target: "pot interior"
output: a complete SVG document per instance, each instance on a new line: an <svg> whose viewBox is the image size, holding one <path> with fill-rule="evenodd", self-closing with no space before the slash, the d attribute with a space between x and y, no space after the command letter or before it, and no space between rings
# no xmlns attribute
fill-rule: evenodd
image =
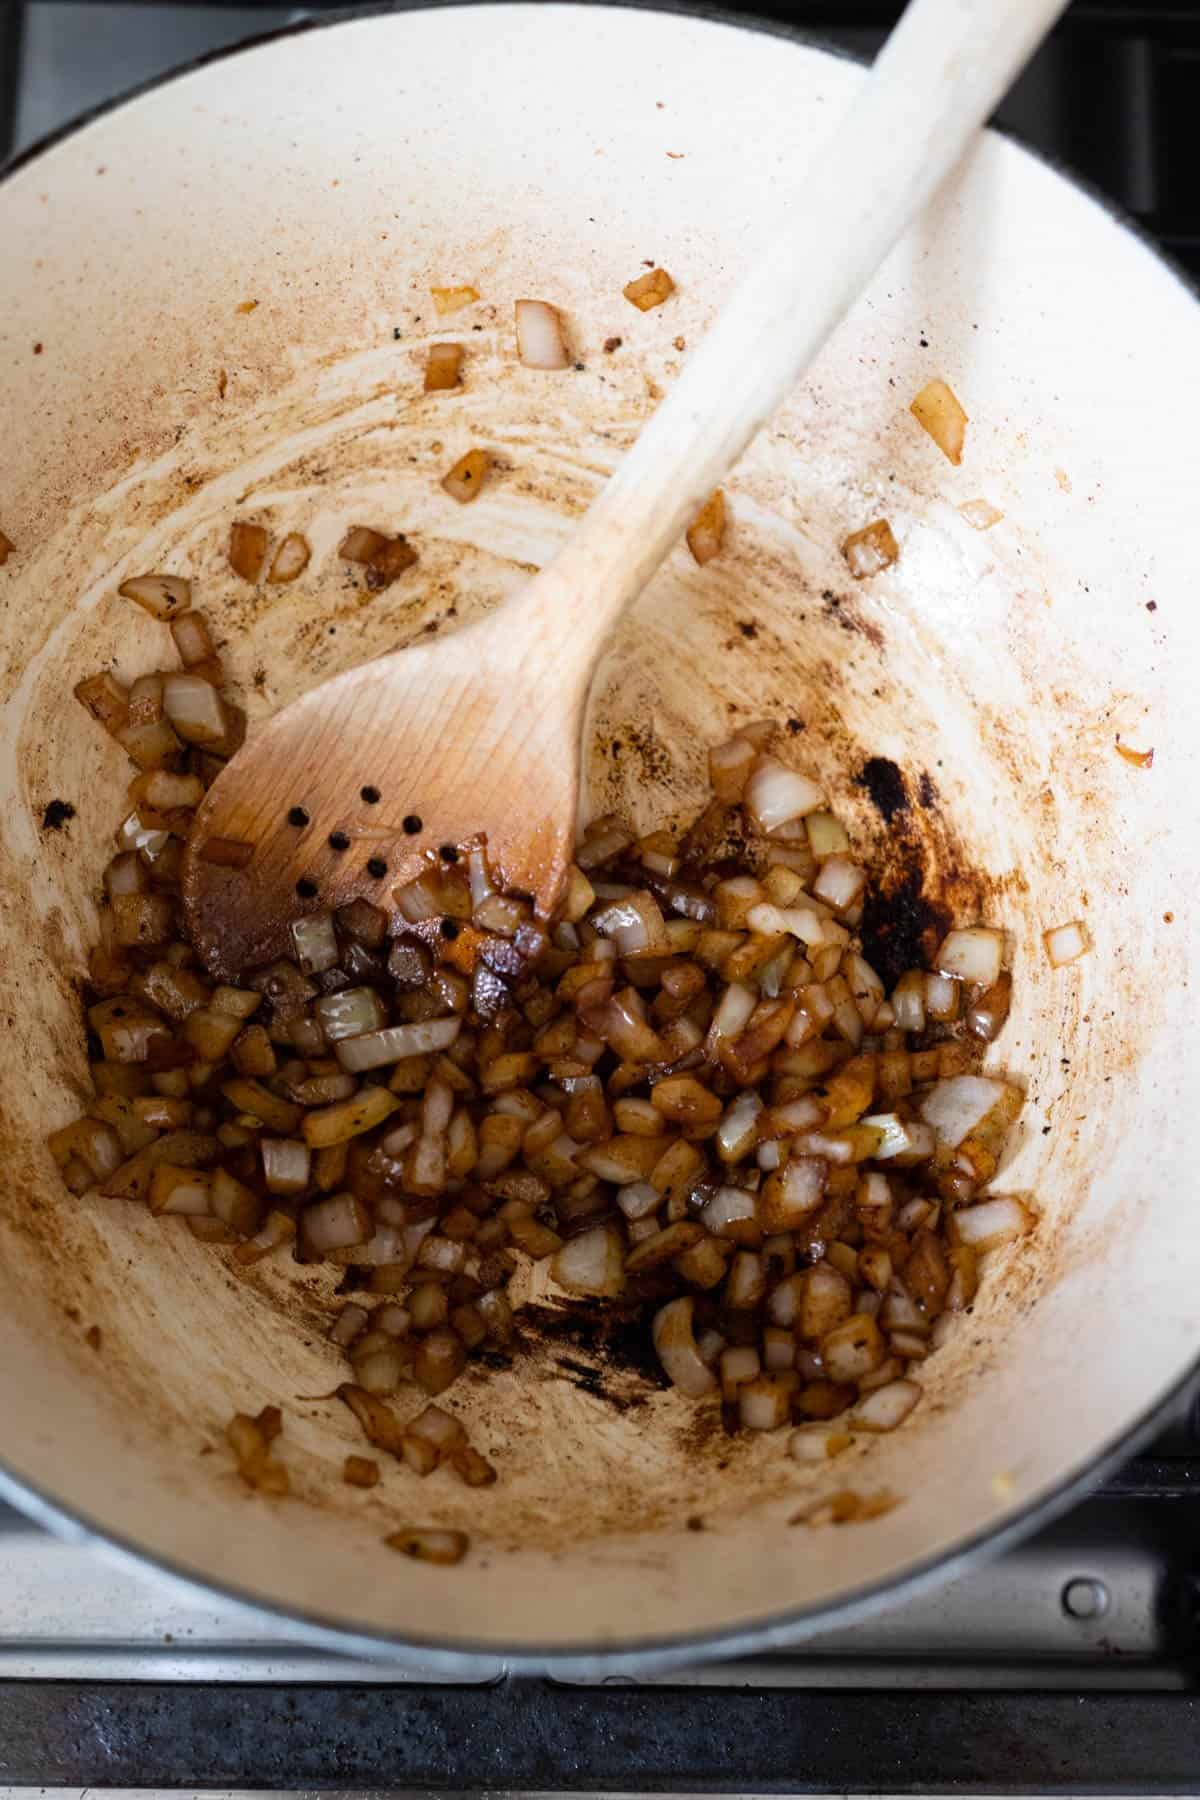
<svg viewBox="0 0 1200 1800"><path fill-rule="evenodd" d="M277 1260L246 1271L128 1203L65 1195L42 1143L87 1092L78 989L130 767L69 697L74 682L108 664L125 680L164 662L164 630L115 596L118 581L149 568L189 573L253 724L320 679L497 605L551 556L669 385L861 72L808 46L718 22L620 9L480 5L312 29L205 67L110 114L17 170L0 190L6 269L0 526L18 547L0 573L0 935L7 974L0 1104L7 1179L0 1209L0 1453L16 1482L177 1571L340 1630L438 1650L502 1647L518 1659L691 1638L819 1611L1013 1521L1149 1409L1195 1355L1200 1244L1182 1192L1197 1083L1185 1039L1200 821L1185 748L1193 742L1196 305L1183 287L1097 204L1011 145L990 137L908 238L729 482L729 552L702 570L677 551L624 624L598 679L589 730L587 805L651 826L684 820L703 798L706 746L751 717L787 721L787 756L825 781L863 849L925 916L1000 925L1011 932L1015 1009L988 1061L1024 1082L1029 1099L996 1187L1029 1196L1041 1220L1034 1238L991 1258L976 1309L925 1366L926 1402L896 1437L859 1443L826 1472L790 1463L781 1437L732 1440L648 1373L644 1348L596 1346L539 1312L514 1369L463 1379L449 1398L501 1472L490 1491L393 1472L370 1494L339 1480L357 1428L329 1394L343 1367L326 1340L332 1273ZM243 1491L223 1443L229 1416L280 1403L294 1498L271 1504ZM232 516L307 533L315 553L293 587L250 587L233 576L224 552ZM370 600L334 555L350 523L404 530L421 551L413 575ZM567 315L578 366L555 376L517 366L512 299L548 298ZM948 379L971 415L962 467L951 467L907 413L909 399L934 375ZM402 1522L465 1526L475 1549L457 1570L391 1557L379 1540ZM886 1518L823 1534L787 1521L834 1486L900 1498ZM902 546L896 567L857 584L838 551L847 533L882 515ZM476 443L494 451L497 478L469 509L442 494L440 474ZM467 344L464 391L420 393L425 346L446 339ZM1095 947L1077 966L1051 970L1041 931L1083 918ZM855 779L871 756L896 764L904 796L889 822ZM643 316L620 288L652 262L672 272L678 294ZM465 281L480 302L438 321L428 290ZM980 496L1005 517L978 533L957 508ZM1141 769L1117 754L1116 739L1156 755Z"/></svg>

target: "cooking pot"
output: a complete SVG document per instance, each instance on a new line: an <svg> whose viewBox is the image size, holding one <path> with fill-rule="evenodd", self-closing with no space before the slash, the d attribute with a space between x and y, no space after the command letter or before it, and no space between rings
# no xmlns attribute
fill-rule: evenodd
<svg viewBox="0 0 1200 1800"><path fill-rule="evenodd" d="M597 1672L783 1642L1000 1545L1068 1503L1083 1479L1142 1439L1197 1355L1195 960L1200 798L1194 765L1200 315L1182 282L1098 202L1011 143L990 134L890 260L730 481L727 551L703 570L677 552L624 624L598 679L589 730L588 806L651 824L683 818L703 797L705 746L748 717L788 721L787 757L823 780L907 917L1001 924L1010 933L1015 1005L987 1061L1023 1083L1028 1098L995 1187L1029 1199L1037 1231L988 1258L978 1303L924 1366L925 1402L902 1428L813 1471L790 1462L781 1435L727 1440L692 1403L650 1381L635 1349L605 1354L546 1328L511 1368L460 1381L449 1399L501 1473L490 1491L393 1469L367 1494L339 1479L358 1427L329 1395L344 1367L326 1338L335 1272L273 1260L247 1270L131 1203L65 1194L43 1143L88 1093L79 986L130 768L70 697L77 679L110 665L126 680L164 663L163 629L115 595L120 579L153 568L189 573L253 723L316 681L424 633L452 630L505 598L553 553L675 376L863 73L774 29L670 12L484 4L377 16L287 34L168 81L17 163L0 186L4 278L0 526L15 547L0 571L3 1245L0 1267L0 1488L41 1520L268 1611L313 1637L469 1674L502 1655L515 1667ZM267 1501L241 1486L222 1434L231 1413L280 1403L293 1497ZM308 535L313 562L292 587L247 586L227 565L228 523L237 515ZM418 570L374 599L347 580L334 548L351 522L405 531L421 551ZM551 375L517 365L511 303L526 294L563 309L576 366ZM948 463L907 410L932 377L948 380L971 417L961 468ZM380 1541L405 1522L467 1528L472 1554L452 1569L406 1562ZM824 1493L845 1488L898 1501L885 1515L834 1531L791 1522ZM890 520L901 557L873 580L852 581L838 546L878 516ZM440 475L477 442L494 451L497 478L470 509L441 492ZM461 392L421 393L425 346L446 339L467 346ZM653 263L669 269L678 292L644 315L620 290ZM1092 949L1069 968L1051 967L1041 933L1080 919ZM479 301L439 319L430 288L474 286ZM1004 517L982 531L959 508L980 498Z"/></svg>

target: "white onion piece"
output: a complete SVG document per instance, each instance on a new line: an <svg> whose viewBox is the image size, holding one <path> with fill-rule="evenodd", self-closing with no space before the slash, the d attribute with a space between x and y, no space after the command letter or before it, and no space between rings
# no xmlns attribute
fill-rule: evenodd
<svg viewBox="0 0 1200 1800"><path fill-rule="evenodd" d="M1091 947L1090 935L1083 921L1075 921L1043 932L1043 940L1051 965L1056 968L1068 965L1087 953Z"/></svg>
<svg viewBox="0 0 1200 1800"><path fill-rule="evenodd" d="M852 1445L853 1439L842 1424L837 1420L806 1424L793 1431L788 1440L788 1452L796 1460L804 1463L821 1462L840 1454Z"/></svg>
<svg viewBox="0 0 1200 1800"><path fill-rule="evenodd" d="M349 1303L342 1310L329 1333L330 1340L342 1348L346 1348L362 1333L368 1322L369 1315L366 1309L355 1303Z"/></svg>
<svg viewBox="0 0 1200 1800"><path fill-rule="evenodd" d="M804 1095L797 1099L772 1107L768 1113L767 1127L774 1136L782 1137L816 1129L822 1122L825 1115L824 1104L811 1095Z"/></svg>
<svg viewBox="0 0 1200 1800"><path fill-rule="evenodd" d="M643 1219L657 1211L662 1198L658 1191L647 1181L629 1183L619 1189L616 1196L618 1206L627 1219L634 1220Z"/></svg>
<svg viewBox="0 0 1200 1800"><path fill-rule="evenodd" d="M783 1159L784 1146L778 1138L758 1144L755 1160L759 1169L766 1173L773 1172L779 1168Z"/></svg>
<svg viewBox="0 0 1200 1800"><path fill-rule="evenodd" d="M846 856L834 853L825 859L812 885L812 894L837 911L842 911L852 906L860 897L866 884L866 872Z"/></svg>
<svg viewBox="0 0 1200 1800"><path fill-rule="evenodd" d="M326 1039L330 1044L378 1030L384 1026L387 1016L385 1007L378 993L372 988L358 987L344 990L340 993L324 996L316 1001L314 1011L320 1023Z"/></svg>
<svg viewBox="0 0 1200 1800"><path fill-rule="evenodd" d="M263 1138L260 1143L264 1182L269 1191L280 1194L302 1193L309 1183L310 1161L309 1147L302 1140Z"/></svg>
<svg viewBox="0 0 1200 1800"><path fill-rule="evenodd" d="M828 1172L825 1158L815 1155L793 1155L784 1168L765 1185L762 1198L764 1225L773 1232L789 1231L802 1219L817 1209L823 1200Z"/></svg>
<svg viewBox="0 0 1200 1800"><path fill-rule="evenodd" d="M788 1422L792 1389L790 1383L780 1378L764 1375L743 1383L737 1390L739 1420L743 1429L754 1431L770 1431L778 1429Z"/></svg>
<svg viewBox="0 0 1200 1800"><path fill-rule="evenodd" d="M393 897L401 914L408 923L418 923L441 916L442 911L441 894L433 875L427 873L402 886L393 889Z"/></svg>
<svg viewBox="0 0 1200 1800"><path fill-rule="evenodd" d="M745 803L757 830L769 832L809 813L824 808L825 796L817 784L770 757L765 756L759 759L746 784Z"/></svg>
<svg viewBox="0 0 1200 1800"><path fill-rule="evenodd" d="M619 1232L610 1226L600 1225L589 1229L566 1241L553 1257L550 1268L553 1279L570 1292L611 1298L619 1294L624 1284L625 1249Z"/></svg>
<svg viewBox="0 0 1200 1800"><path fill-rule="evenodd" d="M461 1017L454 1016L376 1030L337 1042L335 1052L342 1067L351 1073L358 1073L390 1064L410 1056L445 1050L455 1041L461 1029Z"/></svg>
<svg viewBox="0 0 1200 1800"><path fill-rule="evenodd" d="M293 922L292 934L297 960L304 974L321 973L335 966L338 959L338 948L331 913L326 911L304 917Z"/></svg>
<svg viewBox="0 0 1200 1800"><path fill-rule="evenodd" d="M745 1027L757 1003L757 997L752 988L743 983L734 981L727 987L715 1011L710 1029L710 1036L715 1039L737 1037Z"/></svg>
<svg viewBox="0 0 1200 1800"><path fill-rule="evenodd" d="M725 1399L734 1399L738 1387L743 1383L757 1378L761 1372L761 1364L758 1350L752 1346L736 1346L724 1349L721 1354L719 1365L722 1389Z"/></svg>
<svg viewBox="0 0 1200 1800"><path fill-rule="evenodd" d="M670 946L662 913L653 896L645 891L636 891L591 915L590 922L604 937L611 938L620 956L661 955L669 952Z"/></svg>
<svg viewBox="0 0 1200 1800"><path fill-rule="evenodd" d="M473 910L495 892L483 847L479 845L474 845L468 850L466 859L469 889Z"/></svg>
<svg viewBox="0 0 1200 1800"><path fill-rule="evenodd" d="M170 673L163 678L162 710L182 740L202 746L220 743L224 739L229 727L229 721L218 690L201 676L188 673Z"/></svg>
<svg viewBox="0 0 1200 1800"><path fill-rule="evenodd" d="M407 1363L403 1351L387 1345L352 1360L356 1383L369 1394L386 1395L395 1393L406 1373Z"/></svg>
<svg viewBox="0 0 1200 1800"><path fill-rule="evenodd" d="M515 302L515 317L519 359L525 367L544 370L562 370L570 365L570 357L565 341L561 316L557 308L543 301L521 298Z"/></svg>
<svg viewBox="0 0 1200 1800"><path fill-rule="evenodd" d="M734 1162L749 1154L757 1137L757 1118L762 1109L762 1100L756 1092L749 1090L743 1092L732 1102L721 1120L716 1133L718 1153L724 1161Z"/></svg>
<svg viewBox="0 0 1200 1800"><path fill-rule="evenodd" d="M891 1004L894 1010L896 1028L904 1032L922 1032L925 1028L925 1006L926 984L925 977L919 971L912 971L901 978L893 992Z"/></svg>
<svg viewBox="0 0 1200 1800"><path fill-rule="evenodd" d="M885 1357L884 1339L874 1318L867 1315L860 1314L852 1316L829 1332L820 1342L820 1355L829 1379L839 1383L853 1384L882 1364Z"/></svg>
<svg viewBox="0 0 1200 1800"><path fill-rule="evenodd" d="M782 908L769 903L762 903L751 908L746 921L752 932L764 935L790 934L809 946L818 946L830 941L829 927L811 906Z"/></svg>
<svg viewBox="0 0 1200 1800"><path fill-rule="evenodd" d="M903 1120L895 1113L864 1116L859 1123L883 1132L882 1141L874 1153L874 1161L896 1161L906 1163L922 1160L932 1155L935 1148L935 1134L932 1127L924 1122Z"/></svg>
<svg viewBox="0 0 1200 1800"><path fill-rule="evenodd" d="M673 1385L692 1398L698 1398L716 1388L715 1376L700 1356L693 1332L694 1298L689 1295L670 1301L655 1314L652 1329L654 1347L665 1372Z"/></svg>
<svg viewBox="0 0 1200 1800"><path fill-rule="evenodd" d="M932 1128L939 1142L949 1148L956 1148L1003 1097L1005 1090L1003 1083L990 1078L973 1075L960 1075L941 1081L922 1099L919 1109L922 1120Z"/></svg>
<svg viewBox="0 0 1200 1800"><path fill-rule="evenodd" d="M865 1399L861 1399L848 1422L857 1430L882 1433L894 1431L913 1411L921 1399L923 1390L914 1382L901 1379L889 1383L870 1392Z"/></svg>
<svg viewBox="0 0 1200 1800"><path fill-rule="evenodd" d="M510 938L529 917L528 907L517 901L495 893L484 897L473 910L474 921L484 929Z"/></svg>
<svg viewBox="0 0 1200 1800"><path fill-rule="evenodd" d="M994 984L1000 974L1004 943L1004 933L981 926L951 931L942 942L935 959L939 972L964 981L988 987Z"/></svg>
<svg viewBox="0 0 1200 1800"><path fill-rule="evenodd" d="M707 1232L715 1236L727 1235L731 1226L755 1224L757 1220L757 1200L754 1194L745 1189L733 1186L721 1186L701 1210L700 1220Z"/></svg>
<svg viewBox="0 0 1200 1800"><path fill-rule="evenodd" d="M341 1193L306 1207L303 1214L303 1229L309 1248L318 1253L360 1245L366 1242L370 1231L369 1215L352 1193Z"/></svg>
<svg viewBox="0 0 1200 1800"><path fill-rule="evenodd" d="M1033 1227L1033 1216L1025 1205L1013 1196L996 1196L956 1211L953 1215L953 1230L959 1244L981 1253L1027 1234Z"/></svg>

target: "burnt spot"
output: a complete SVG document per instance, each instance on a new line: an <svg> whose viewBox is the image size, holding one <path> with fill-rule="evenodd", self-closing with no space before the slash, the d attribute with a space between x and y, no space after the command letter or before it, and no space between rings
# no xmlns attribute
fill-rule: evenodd
<svg viewBox="0 0 1200 1800"><path fill-rule="evenodd" d="M577 1388L625 1413L644 1405L650 1394L670 1387L654 1351L648 1314L644 1308L574 1301L558 1305L531 1304L523 1307L516 1318L519 1351L538 1356L547 1366L547 1372L571 1382Z"/></svg>
<svg viewBox="0 0 1200 1800"><path fill-rule="evenodd" d="M932 777L928 771L923 771L920 777L918 788L918 803L924 809L928 810L934 808L938 802L938 796L937 789Z"/></svg>
<svg viewBox="0 0 1200 1800"><path fill-rule="evenodd" d="M908 969L926 966L953 921L950 911L925 893L923 864L919 851L911 851L910 858L884 874L880 882L868 888L860 929L864 957L880 976L889 992Z"/></svg>
<svg viewBox="0 0 1200 1800"><path fill-rule="evenodd" d="M867 759L853 779L856 786L865 790L884 821L890 824L898 814L907 811L909 802L904 776L896 763L888 758L874 756Z"/></svg>
<svg viewBox="0 0 1200 1800"><path fill-rule="evenodd" d="M738 629L743 638L752 641L758 638L758 627L756 623L752 621L738 621Z"/></svg>
<svg viewBox="0 0 1200 1800"><path fill-rule="evenodd" d="M845 632L861 636L878 648L883 646L883 635L879 627L861 616L854 599L849 595L839 595L830 589L824 589L821 595L822 607L826 617L834 621Z"/></svg>
<svg viewBox="0 0 1200 1800"><path fill-rule="evenodd" d="M76 816L76 809L70 802L55 798L50 801L44 809L41 824L42 831L60 831L72 819Z"/></svg>

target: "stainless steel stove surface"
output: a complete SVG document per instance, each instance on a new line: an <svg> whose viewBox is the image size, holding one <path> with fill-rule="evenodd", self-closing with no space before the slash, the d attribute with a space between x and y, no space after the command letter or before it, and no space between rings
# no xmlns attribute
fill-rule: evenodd
<svg viewBox="0 0 1200 1800"><path fill-rule="evenodd" d="M461 1687L416 1666L356 1661L307 1647L237 1606L214 1603L85 1545L56 1540L0 1507L0 1800L8 1789L394 1790L448 1793L1200 1792L1200 1412L1183 1412L1155 1448L1031 1543L854 1625L826 1632L795 1651L645 1680L617 1675L598 1685L509 1679L498 1661L490 1681ZM1004 123L1105 188L1200 276L1200 189L1195 142L1200 103L1200 0L1182 5L1078 0L1003 112ZM0 0L0 155L192 57L312 13L278 5L128 4L97 0ZM769 0L760 9L867 52L900 9L895 0Z"/></svg>

